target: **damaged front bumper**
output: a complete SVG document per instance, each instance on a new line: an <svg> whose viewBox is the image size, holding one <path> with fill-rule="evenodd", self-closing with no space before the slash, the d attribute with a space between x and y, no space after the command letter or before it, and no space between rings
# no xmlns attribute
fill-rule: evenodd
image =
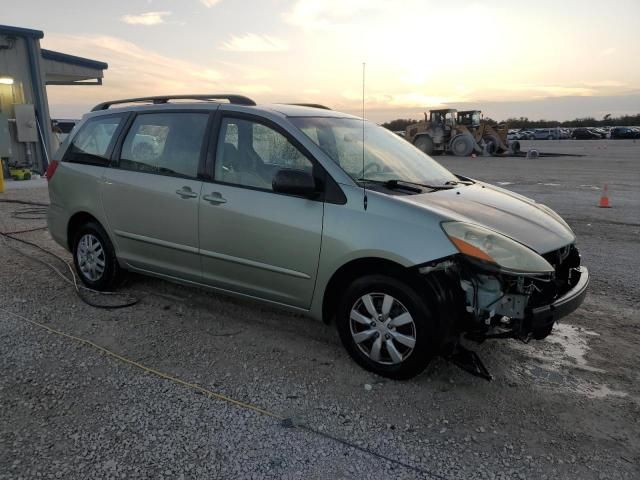
<svg viewBox="0 0 640 480"><path fill-rule="evenodd" d="M530 322L530 329L533 331L550 327L559 319L573 312L582 304L587 292L590 278L587 267L580 266L573 270L574 275L579 275L577 282L570 290L550 304L532 308L526 313L525 321Z"/></svg>
<svg viewBox="0 0 640 480"><path fill-rule="evenodd" d="M486 379L492 378L476 353L466 349L460 341L461 337L480 343L488 339L512 338L527 342L532 339L541 340L550 334L556 321L576 310L583 302L587 292L590 279L588 269L580 265L580 255L574 244L544 255L555 269L552 273L543 275L523 274L508 272L456 255L420 267L419 272L427 278L431 277L437 284L445 286L442 291L452 292L450 297L440 296L441 303L448 305L447 314L450 318L455 318L451 325L449 340L443 356L468 372Z"/></svg>
<svg viewBox="0 0 640 480"><path fill-rule="evenodd" d="M464 310L457 316L456 327L451 330L452 335L464 334L467 338L478 341L490 338L515 338L526 341L545 338L551 331L555 322L578 308L584 300L589 285L589 273L586 267L580 265L580 256L576 246L572 244L544 255L555 270L547 274L520 274L503 270L459 255L440 260L431 264L421 266L419 272L427 277L432 274L441 275L439 279L457 293L449 304L464 305Z"/></svg>

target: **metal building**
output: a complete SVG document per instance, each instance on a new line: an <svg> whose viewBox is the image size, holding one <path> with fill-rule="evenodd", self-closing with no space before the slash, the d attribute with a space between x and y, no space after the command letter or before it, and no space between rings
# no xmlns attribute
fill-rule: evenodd
<svg viewBox="0 0 640 480"><path fill-rule="evenodd" d="M45 36L42 31L10 26L0 25L0 156L4 163L29 166L41 173L45 171L52 152L52 132L46 86L63 85L102 85L103 71L109 67L106 63L40 48L40 40Z"/></svg>

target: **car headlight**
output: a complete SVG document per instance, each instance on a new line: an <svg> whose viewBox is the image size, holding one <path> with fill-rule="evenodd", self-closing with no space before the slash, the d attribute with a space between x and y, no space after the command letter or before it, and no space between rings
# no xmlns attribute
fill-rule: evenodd
<svg viewBox="0 0 640 480"><path fill-rule="evenodd" d="M481 226L462 222L451 221L442 223L442 228L455 246L462 254L477 260L491 264L498 267L502 270L512 273L529 274L545 274L554 272L554 268L541 256L529 248L502 234Z"/></svg>

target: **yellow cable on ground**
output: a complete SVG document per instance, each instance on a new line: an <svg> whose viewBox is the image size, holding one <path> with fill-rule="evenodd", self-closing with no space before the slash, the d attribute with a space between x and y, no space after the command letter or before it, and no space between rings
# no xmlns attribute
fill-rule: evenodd
<svg viewBox="0 0 640 480"><path fill-rule="evenodd" d="M282 416L248 403L240 401L210 390L196 384L184 381L178 378L146 366L138 362L129 359L107 349L91 341L56 329L40 323L0 307L0 311L59 336L71 339L94 348L120 361L167 380L205 394L210 398L214 398L245 409L251 410L266 416L282 421L284 427L297 427L339 443L349 448L355 449L383 460L422 474L423 476L440 480L448 480L444 477L423 468L411 465L350 442L344 439L316 429L302 423L295 422Z"/></svg>
<svg viewBox="0 0 640 480"><path fill-rule="evenodd" d="M111 351L89 340L70 334L61 331L30 319L0 307L0 311L4 312L14 317L38 327L56 335L74 340L94 348L122 362L133 366L164 379L200 392L208 396L237 406L246 409L280 420L284 420L286 418L251 404L237 400L216 392L210 390L197 384L191 383L149 367Z"/></svg>

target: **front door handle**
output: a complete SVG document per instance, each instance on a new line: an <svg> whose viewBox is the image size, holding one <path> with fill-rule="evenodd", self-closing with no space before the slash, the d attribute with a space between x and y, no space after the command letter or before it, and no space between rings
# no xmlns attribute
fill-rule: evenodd
<svg viewBox="0 0 640 480"><path fill-rule="evenodd" d="M213 193L205 195L202 198L212 204L223 204L227 202L228 201L224 198L222 196L219 192L213 192Z"/></svg>
<svg viewBox="0 0 640 480"><path fill-rule="evenodd" d="M190 187L185 186L181 189L177 190L176 191L175 193L184 199L189 198L194 198L198 196L198 194L197 193L192 191Z"/></svg>

